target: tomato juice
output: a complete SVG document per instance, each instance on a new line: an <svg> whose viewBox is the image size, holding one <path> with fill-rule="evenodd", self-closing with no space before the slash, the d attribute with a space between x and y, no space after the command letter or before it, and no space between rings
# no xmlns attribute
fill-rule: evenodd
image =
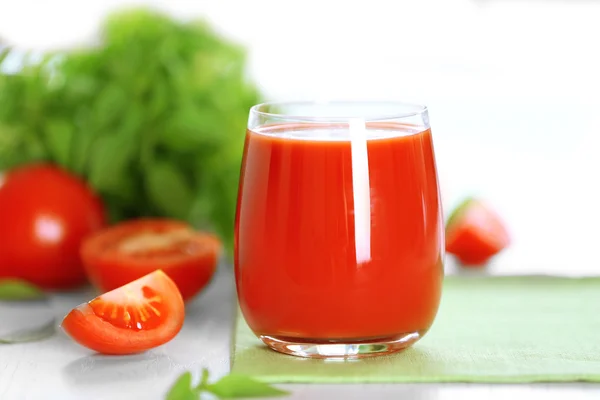
<svg viewBox="0 0 600 400"><path fill-rule="evenodd" d="M443 275L443 222L431 133L430 128L398 123L374 122L364 124L357 136L347 124L286 123L266 125L247 131L237 209L235 262L238 299L245 319L255 334L288 340L340 342L385 339L409 333L424 334L432 324L439 305Z"/></svg>

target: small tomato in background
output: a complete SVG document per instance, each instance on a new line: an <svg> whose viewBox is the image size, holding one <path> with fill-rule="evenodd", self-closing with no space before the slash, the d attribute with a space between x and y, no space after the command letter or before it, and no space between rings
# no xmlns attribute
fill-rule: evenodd
<svg viewBox="0 0 600 400"><path fill-rule="evenodd" d="M222 246L220 240L211 234L195 231L187 223L163 218L146 218L123 222L98 232L86 238L81 247L81 255L90 280L101 291L113 290L154 271L160 269L172 279L178 287L184 300L189 300L198 293L208 284L215 272Z"/></svg>
<svg viewBox="0 0 600 400"><path fill-rule="evenodd" d="M105 212L101 200L83 181L66 171L52 165L44 164L33 164L9 170L0 180L0 277L12 277L26 280L44 289L65 289L75 287L86 282L86 278L79 252L80 243L84 237L106 226Z"/></svg>
<svg viewBox="0 0 600 400"><path fill-rule="evenodd" d="M486 203L478 199L469 198L464 201L451 213L446 226L446 250L449 254L453 254L464 267L480 267L486 264L490 259L508 246L511 240L507 228L499 215Z"/></svg>

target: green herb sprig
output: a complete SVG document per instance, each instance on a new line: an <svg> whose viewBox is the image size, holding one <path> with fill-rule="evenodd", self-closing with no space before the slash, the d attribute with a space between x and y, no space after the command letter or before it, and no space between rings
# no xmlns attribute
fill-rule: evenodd
<svg viewBox="0 0 600 400"><path fill-rule="evenodd" d="M289 392L287 392L247 376L235 374L226 375L216 382L212 384L208 382L209 378L209 370L203 369L201 382L195 387L192 382L192 376L190 372L182 374L168 392L166 400L198 400L203 392L211 393L219 398L227 398L272 397L289 395Z"/></svg>
<svg viewBox="0 0 600 400"><path fill-rule="evenodd" d="M11 279L0 279L0 301L14 301L35 300L42 299L46 296L43 291L37 287L23 280Z"/></svg>

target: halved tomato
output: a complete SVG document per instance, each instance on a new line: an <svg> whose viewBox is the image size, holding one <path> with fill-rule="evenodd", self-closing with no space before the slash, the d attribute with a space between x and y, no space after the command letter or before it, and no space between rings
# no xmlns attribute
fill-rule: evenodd
<svg viewBox="0 0 600 400"><path fill-rule="evenodd" d="M99 353L119 355L139 353L163 344L174 338L181 329L184 321L185 311L184 302L174 282L161 271L156 271L144 277L100 296L75 308L64 318L61 327L71 338L80 344Z"/></svg>
<svg viewBox="0 0 600 400"><path fill-rule="evenodd" d="M209 283L215 271L222 243L213 235L193 230L188 224L170 219L154 218L127 221L100 231L85 239L81 248L81 255L88 277L94 285L104 292L126 284L155 270L162 269L177 285L185 301L194 296Z"/></svg>
<svg viewBox="0 0 600 400"><path fill-rule="evenodd" d="M446 228L446 251L456 256L463 266L470 267L482 266L490 259L510 244L510 236L499 215L481 200L469 198L462 202L449 217Z"/></svg>

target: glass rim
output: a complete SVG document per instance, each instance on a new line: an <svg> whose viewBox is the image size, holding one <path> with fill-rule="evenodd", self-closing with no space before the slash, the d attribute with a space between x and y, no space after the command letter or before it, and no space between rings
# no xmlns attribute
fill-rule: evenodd
<svg viewBox="0 0 600 400"><path fill-rule="evenodd" d="M421 104L390 100L342 100L320 101L303 100L299 101L290 100L292 101L272 101L260 103L255 105L250 108L250 113L269 118L302 122L336 122L348 120L360 119L366 122L374 122L395 120L416 117L424 115L428 113L428 107ZM408 109L411 111L389 113L378 115L351 116L335 115L304 115L266 111L260 109L287 105L323 107L330 106L359 106L363 105L367 107L385 106Z"/></svg>

